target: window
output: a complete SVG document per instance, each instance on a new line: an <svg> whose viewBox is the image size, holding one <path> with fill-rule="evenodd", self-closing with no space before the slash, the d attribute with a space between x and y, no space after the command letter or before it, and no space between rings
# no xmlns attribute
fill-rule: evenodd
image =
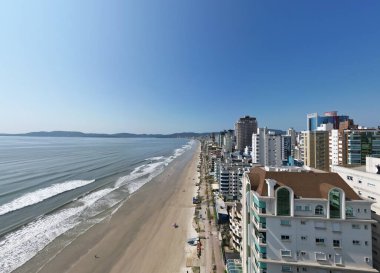
<svg viewBox="0 0 380 273"><path fill-rule="evenodd" d="M347 176L347 180L351 180L352 182L353 178L352 176L351 176Z"/></svg>
<svg viewBox="0 0 380 273"><path fill-rule="evenodd" d="M354 216L353 213L353 208L348 206L346 208L346 216L349 217L353 217Z"/></svg>
<svg viewBox="0 0 380 273"><path fill-rule="evenodd" d="M321 205L317 205L315 208L315 215L323 215L324 213L323 206Z"/></svg>
<svg viewBox="0 0 380 273"><path fill-rule="evenodd" d="M282 265L282 272L292 272L292 267L287 265Z"/></svg>
<svg viewBox="0 0 380 273"><path fill-rule="evenodd" d="M295 210L298 211L302 211L302 206L298 205L296 207L295 205Z"/></svg>
<svg viewBox="0 0 380 273"><path fill-rule="evenodd" d="M291 226L290 220L281 220L280 223L282 226Z"/></svg>
<svg viewBox="0 0 380 273"><path fill-rule="evenodd" d="M277 215L281 215L290 216L290 193L288 189L284 188L281 188L277 190Z"/></svg>
<svg viewBox="0 0 380 273"><path fill-rule="evenodd" d="M359 182L357 183L362 184L362 181L360 180L357 181Z"/></svg>
<svg viewBox="0 0 380 273"><path fill-rule="evenodd" d="M307 268L306 267L302 267L301 271L302 269L302 272L307 272Z"/></svg>
<svg viewBox="0 0 380 273"><path fill-rule="evenodd" d="M306 205L304 208L305 211L311 211L311 209L310 205Z"/></svg>
<svg viewBox="0 0 380 273"><path fill-rule="evenodd" d="M368 246L368 241L365 241L365 246Z"/></svg>
<svg viewBox="0 0 380 273"><path fill-rule="evenodd" d="M371 183L367 183L367 186L371 187L375 187L375 184Z"/></svg>
<svg viewBox="0 0 380 273"><path fill-rule="evenodd" d="M343 263L342 259L342 255L338 254L335 254L334 257L335 264L342 265Z"/></svg>
<svg viewBox="0 0 380 273"><path fill-rule="evenodd" d="M360 229L360 225L358 224L352 224L352 229Z"/></svg>
<svg viewBox="0 0 380 273"><path fill-rule="evenodd" d="M341 192L337 189L332 189L329 194L330 215L330 218L341 218Z"/></svg>
<svg viewBox="0 0 380 273"><path fill-rule="evenodd" d="M364 225L364 229L368 230L366 229L368 229L368 225Z"/></svg>
<svg viewBox="0 0 380 273"><path fill-rule="evenodd" d="M353 245L360 245L360 241L358 240L353 240L352 243L353 241Z"/></svg>
<svg viewBox="0 0 380 273"><path fill-rule="evenodd" d="M364 209L364 213L367 213L367 209Z"/></svg>
<svg viewBox="0 0 380 273"><path fill-rule="evenodd" d="M327 260L326 255L325 253L319 252L315 252L315 256L317 261L325 261Z"/></svg>
<svg viewBox="0 0 380 273"><path fill-rule="evenodd" d="M316 238L315 240L316 244L324 244L325 243L325 239L323 238Z"/></svg>
<svg viewBox="0 0 380 273"><path fill-rule="evenodd" d="M360 208L359 209L358 207L357 212L360 213Z"/></svg>
<svg viewBox="0 0 380 273"><path fill-rule="evenodd" d="M291 250L285 250L281 249L281 256L284 257L291 257Z"/></svg>
<svg viewBox="0 0 380 273"><path fill-rule="evenodd" d="M365 262L368 262L366 263L370 262L370 258L369 257L365 257Z"/></svg>
<svg viewBox="0 0 380 273"><path fill-rule="evenodd" d="M307 240L307 236L301 236L301 240Z"/></svg>
<svg viewBox="0 0 380 273"><path fill-rule="evenodd" d="M333 247L339 248L340 246L340 240L333 240Z"/></svg>
<svg viewBox="0 0 380 273"><path fill-rule="evenodd" d="M281 240L288 241L290 240L290 236L288 235L281 235Z"/></svg>

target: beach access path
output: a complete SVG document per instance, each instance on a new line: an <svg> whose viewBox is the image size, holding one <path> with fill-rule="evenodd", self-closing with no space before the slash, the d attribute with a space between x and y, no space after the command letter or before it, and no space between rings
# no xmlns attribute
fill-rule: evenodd
<svg viewBox="0 0 380 273"><path fill-rule="evenodd" d="M55 272L64 273L146 273L153 272L158 273L191 272L190 268L185 268L186 260L185 249L187 240L191 234L194 209L192 199L198 174L197 167L199 163L200 145L197 141L191 149L170 163L163 172L132 195L112 216L108 221L104 221L96 225L80 236L42 267L32 259L20 268L21 272L29 272L50 273ZM173 223L178 223L178 228L173 228Z"/></svg>

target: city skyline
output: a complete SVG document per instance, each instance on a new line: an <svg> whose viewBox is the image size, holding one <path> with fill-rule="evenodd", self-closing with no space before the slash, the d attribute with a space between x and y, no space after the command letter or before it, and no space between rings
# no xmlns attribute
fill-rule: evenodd
<svg viewBox="0 0 380 273"><path fill-rule="evenodd" d="M154 3L143 1L111 1L106 4L102 1L78 1L52 2L37 1L23 3L8 1L0 5L0 33L2 40L0 47L0 123L1 133L19 133L60 130L99 133L160 133L165 134L188 131L207 132L231 129L240 117L249 115L257 118L258 126L284 130L291 126L298 131L306 130L306 114L336 110L341 115L349 115L357 124L370 127L379 127L380 110L378 106L380 79L380 33L379 2L337 1L276 1L231 3L222 1L194 2L176 2L167 0Z"/></svg>

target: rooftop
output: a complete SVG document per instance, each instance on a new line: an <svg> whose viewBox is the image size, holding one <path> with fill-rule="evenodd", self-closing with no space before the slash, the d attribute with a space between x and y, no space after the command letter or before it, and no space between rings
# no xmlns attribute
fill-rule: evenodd
<svg viewBox="0 0 380 273"><path fill-rule="evenodd" d="M251 185L251 190L255 191L262 196L268 196L268 187L265 179L273 179L277 182L275 189L282 186L288 186L293 190L296 198L315 198L328 199L328 194L331 189L336 188L340 188L345 192L346 200L362 200L350 187L337 173L316 173L311 171L309 172L291 172L271 171L267 171L262 167L254 167L248 174Z"/></svg>

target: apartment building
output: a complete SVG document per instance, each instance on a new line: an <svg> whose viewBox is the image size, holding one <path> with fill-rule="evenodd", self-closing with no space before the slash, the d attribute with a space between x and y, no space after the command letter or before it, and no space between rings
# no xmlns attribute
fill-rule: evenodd
<svg viewBox="0 0 380 273"><path fill-rule="evenodd" d="M345 182L362 198L372 200L376 202L372 206L372 219L377 222L372 224L372 246L373 264L376 269L380 270L380 204L378 203L380 200L380 158L366 157L366 166L354 166L350 167L336 166L332 166L332 172L338 173Z"/></svg>
<svg viewBox="0 0 380 273"><path fill-rule="evenodd" d="M257 121L255 117L246 116L241 118L235 123L236 148L236 150L241 151L243 151L246 146L252 146L252 133L256 132L257 130Z"/></svg>
<svg viewBox="0 0 380 273"><path fill-rule="evenodd" d="M311 273L378 272L372 265L372 225L376 222L371 219L371 210L372 200L362 200L337 173L324 173L306 172L299 169L282 171L267 167L255 167L243 175L242 214L242 259L243 273L307 272Z"/></svg>

